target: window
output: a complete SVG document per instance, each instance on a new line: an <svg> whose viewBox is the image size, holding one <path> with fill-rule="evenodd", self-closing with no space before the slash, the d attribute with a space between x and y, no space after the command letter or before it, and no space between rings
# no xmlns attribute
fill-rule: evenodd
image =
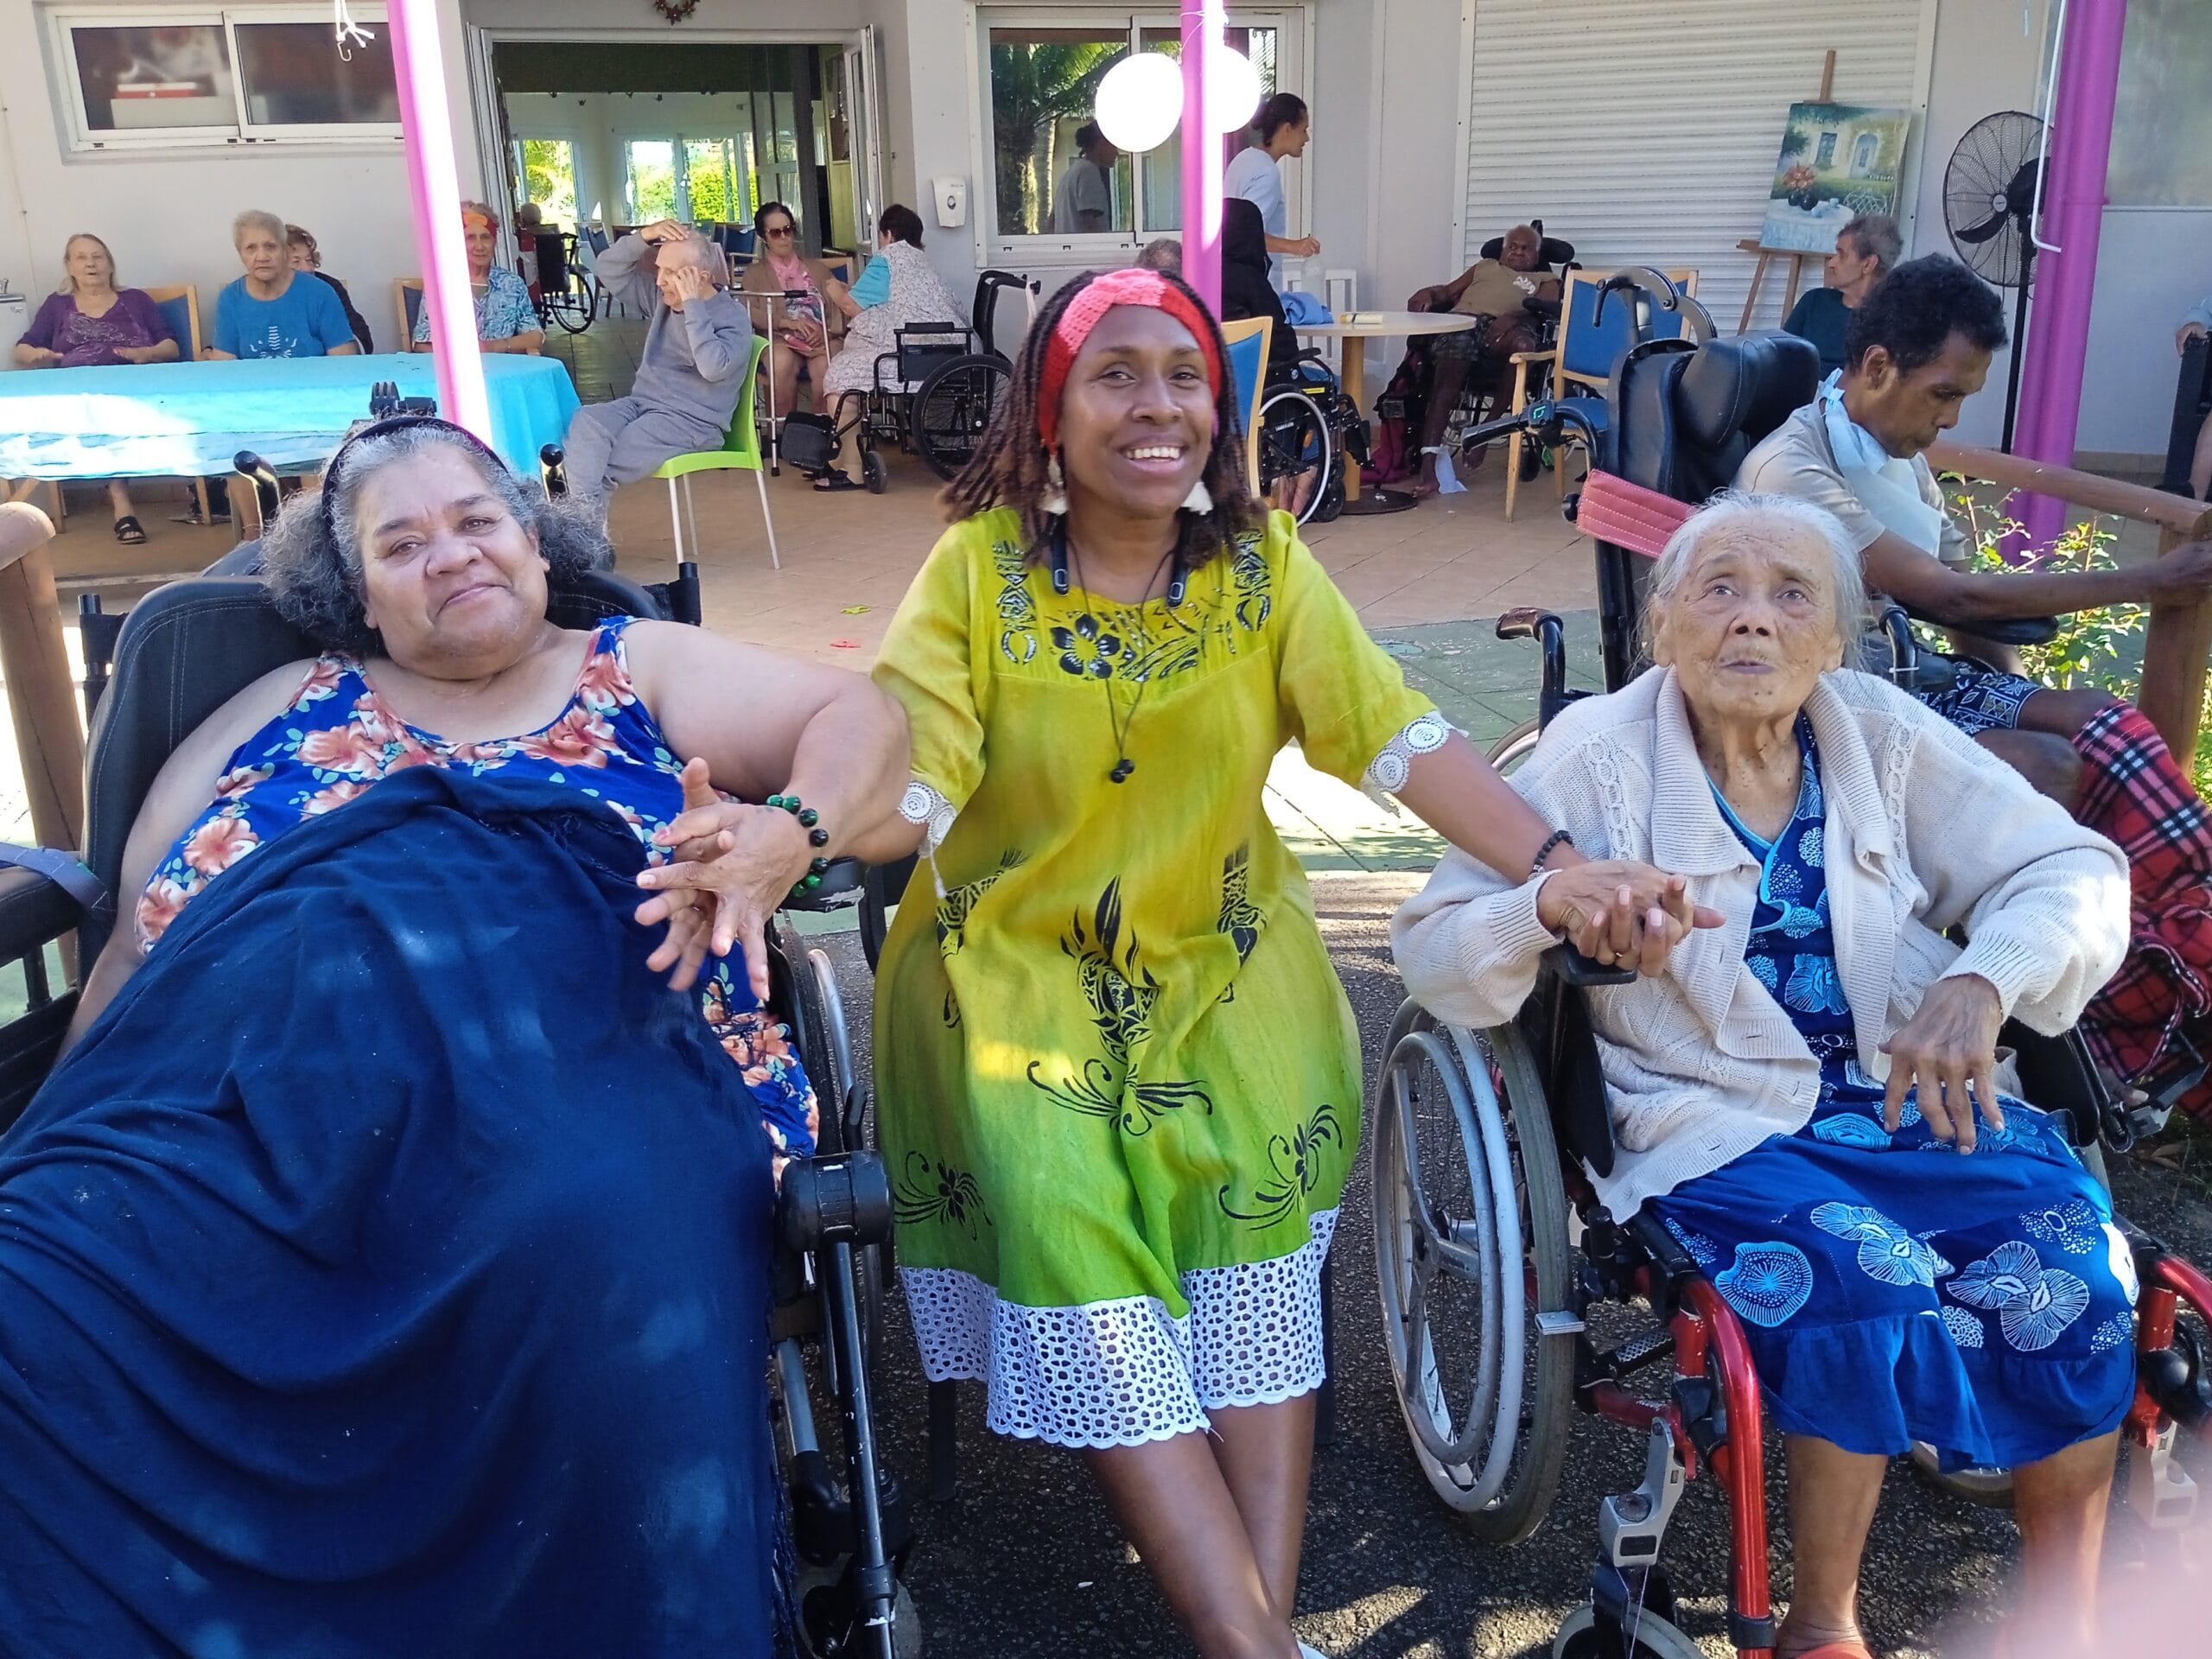
<svg viewBox="0 0 2212 1659"><path fill-rule="evenodd" d="M2132 0L2128 4L2107 179L2108 202L2115 207L2212 207L2212 8L2203 0Z"/></svg>
<svg viewBox="0 0 2212 1659"><path fill-rule="evenodd" d="M1180 224L1180 133L1141 156L1122 154L1096 130L1093 117L1097 86L1110 68L1134 51L1158 52L1180 60L1180 27L1176 13L1159 12L1077 21L1066 16L984 10L979 16L986 100L982 134L989 200L978 219L1007 256L1035 255L1040 243L1092 256L1175 231ZM1232 16L1226 32L1227 43L1251 57L1267 95L1290 83L1281 63L1292 34L1281 18ZM1253 142L1248 130L1224 139L1224 158Z"/></svg>
<svg viewBox="0 0 2212 1659"><path fill-rule="evenodd" d="M327 7L291 5L212 10L176 7L144 10L62 9L52 14L52 47L67 91L71 145L78 152L156 145L397 139L400 133L397 94L383 8L358 6L353 14L374 38L338 48Z"/></svg>
<svg viewBox="0 0 2212 1659"><path fill-rule="evenodd" d="M549 225L575 225L577 214L577 194L574 144L569 139L523 138L513 141L512 162L516 203L534 202L540 207L543 221Z"/></svg>
<svg viewBox="0 0 2212 1659"><path fill-rule="evenodd" d="M706 138L682 136L624 140L626 214L629 222L644 225L665 217L691 222L748 221L758 204L753 197L750 134Z"/></svg>
<svg viewBox="0 0 2212 1659"><path fill-rule="evenodd" d="M675 156L677 144L671 139L632 139L625 142L626 218L632 225L643 225L677 216L677 210Z"/></svg>

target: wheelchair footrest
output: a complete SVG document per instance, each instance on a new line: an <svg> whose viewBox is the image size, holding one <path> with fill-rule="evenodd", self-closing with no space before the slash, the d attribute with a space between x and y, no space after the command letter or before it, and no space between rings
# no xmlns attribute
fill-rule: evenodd
<svg viewBox="0 0 2212 1659"><path fill-rule="evenodd" d="M861 1246L882 1243L891 1235L892 1203L887 1172L880 1156L872 1151L855 1150L791 1163L784 1171L779 1203L779 1223L784 1239L794 1249L805 1254L839 1243Z"/></svg>

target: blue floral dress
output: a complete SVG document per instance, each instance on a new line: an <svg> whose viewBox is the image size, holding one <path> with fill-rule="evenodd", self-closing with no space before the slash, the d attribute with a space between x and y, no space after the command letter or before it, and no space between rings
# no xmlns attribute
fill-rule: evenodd
<svg viewBox="0 0 2212 1659"><path fill-rule="evenodd" d="M222 872L306 819L332 811L394 772L418 765L466 767L478 774L509 767L601 800L637 833L651 864L666 861L651 836L683 810L680 764L632 683L623 635L632 618L616 617L600 624L573 695L558 719L535 734L485 742L454 743L409 725L392 712L366 680L359 660L335 653L317 658L286 709L232 753L212 803L158 864L136 908L140 944L149 952L182 908ZM786 1028L769 1019L754 997L740 953L715 963L697 990L702 1011L759 1105L776 1166L813 1152L817 1129L817 1103Z"/></svg>
<svg viewBox="0 0 2212 1659"><path fill-rule="evenodd" d="M1655 1201L1660 1217L1745 1323L1755 1363L1780 1427L1863 1453L1900 1454L1916 1440L1934 1445L1948 1467L2016 1467L2117 1427L2133 1394L2133 1262L2101 1185L2083 1169L2055 1116L2004 1096L2005 1128L1981 1128L1971 1154L1935 1137L1909 1094L1895 1134L1882 1125L1885 1090L1858 1065L1853 1020L1837 972L1823 868L1824 804L1810 723L1800 718L1803 780L1790 823L1772 843L1750 832L1714 791L1723 814L1763 868L1745 963L1789 1015L1821 1066L1820 1095L1809 1122Z"/></svg>

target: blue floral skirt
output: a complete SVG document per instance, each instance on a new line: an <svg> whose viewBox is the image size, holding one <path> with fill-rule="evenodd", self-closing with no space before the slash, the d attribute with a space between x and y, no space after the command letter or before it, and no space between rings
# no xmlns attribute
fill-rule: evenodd
<svg viewBox="0 0 2212 1659"><path fill-rule="evenodd" d="M1918 1440L1935 1446L1947 1467L2017 1467L2118 1427L2133 1395L2133 1262L2101 1188L2082 1166L2054 1116L2006 1098L2005 1130L1981 1129L1975 1151L1963 1154L1934 1137L1909 1098L1903 1127L1892 1135L1879 1122L1880 1102L1847 1102L1827 1089L1814 1121L1654 1201L1658 1214L1745 1323L1758 1372L1779 1427L1859 1452L1897 1455Z"/></svg>

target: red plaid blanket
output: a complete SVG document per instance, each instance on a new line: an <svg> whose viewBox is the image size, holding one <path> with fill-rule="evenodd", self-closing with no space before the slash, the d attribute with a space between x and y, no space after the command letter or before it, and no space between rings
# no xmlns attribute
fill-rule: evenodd
<svg viewBox="0 0 2212 1659"><path fill-rule="evenodd" d="M2123 703L2096 716L2072 740L2083 764L2078 819L2118 843L2128 859L2131 875L2132 945L2121 969L2089 1003L2083 1020L2084 1037L2099 1061L2122 1077L2146 1084L2157 1082L2161 1056L2182 1037L2201 1052L2212 1049L2212 810L2197 797L2155 728L2134 706ZM2184 1092L2178 1103L2194 1116L2212 1116L2212 1077Z"/></svg>

